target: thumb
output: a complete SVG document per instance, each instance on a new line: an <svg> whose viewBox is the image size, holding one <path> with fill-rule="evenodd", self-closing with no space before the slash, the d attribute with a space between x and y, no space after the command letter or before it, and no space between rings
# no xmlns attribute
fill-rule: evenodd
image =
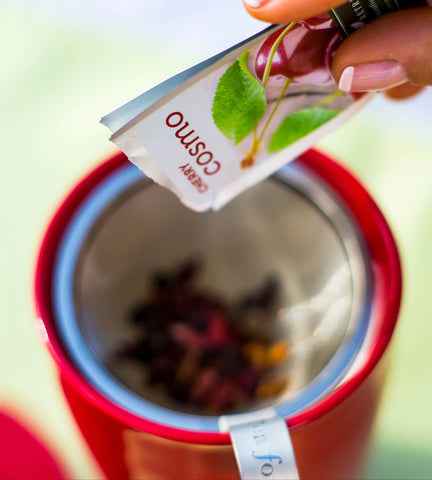
<svg viewBox="0 0 432 480"><path fill-rule="evenodd" d="M352 34L342 43L336 52L332 65L333 76L339 81L339 89L350 92L358 92L384 90L394 92L394 96L400 98L409 96L421 86L432 85L432 8L424 7L395 12L378 18Z"/></svg>
<svg viewBox="0 0 432 480"><path fill-rule="evenodd" d="M344 0L315 0L311 1L299 0L243 0L243 4L250 15L262 21L278 24L301 20L320 14L344 3Z"/></svg>

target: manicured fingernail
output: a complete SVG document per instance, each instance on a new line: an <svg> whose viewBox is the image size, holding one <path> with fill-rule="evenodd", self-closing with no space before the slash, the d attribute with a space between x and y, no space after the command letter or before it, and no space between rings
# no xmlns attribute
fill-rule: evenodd
<svg viewBox="0 0 432 480"><path fill-rule="evenodd" d="M408 76L406 70L401 64L394 60L386 60L378 62L361 64L356 66L350 66L345 68L339 80L339 89L348 92L360 92L384 90L399 85L408 81Z"/></svg>
<svg viewBox="0 0 432 480"><path fill-rule="evenodd" d="M245 4L249 7L254 8L258 8L265 4L269 0L243 0Z"/></svg>

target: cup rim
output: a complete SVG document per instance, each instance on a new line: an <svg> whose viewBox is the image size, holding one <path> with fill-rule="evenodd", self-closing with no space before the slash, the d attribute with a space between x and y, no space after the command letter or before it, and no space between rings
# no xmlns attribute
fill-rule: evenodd
<svg viewBox="0 0 432 480"><path fill-rule="evenodd" d="M324 415L354 392L369 375L383 354L391 338L399 312L401 298L402 284L400 261L396 244L387 222L376 204L361 184L344 168L325 155L315 150L309 150L295 160L322 179L338 194L348 207L368 247L373 268L374 278L373 296L374 308L379 317L377 321L380 327L380 334L371 349L369 357L359 371L339 387L314 405L291 417L287 421L291 429L311 422ZM92 404L131 428L145 431L162 437L185 442L207 444L230 444L229 434L224 432L186 430L157 423L128 411L100 393L78 372L64 351L54 325L54 311L51 299L55 260L60 238L77 207L96 185L129 162L123 153L118 153L108 159L82 179L63 201L52 218L41 242L35 270L34 295L38 329L59 368L61 376Z"/></svg>

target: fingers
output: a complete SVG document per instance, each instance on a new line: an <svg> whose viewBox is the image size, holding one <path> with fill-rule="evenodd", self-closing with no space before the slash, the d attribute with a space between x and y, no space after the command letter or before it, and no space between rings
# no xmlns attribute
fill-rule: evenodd
<svg viewBox="0 0 432 480"><path fill-rule="evenodd" d="M423 90L424 87L418 86L413 85L409 83L404 83L400 85L389 89L385 91L385 95L389 98L393 100L402 100L413 97Z"/></svg>
<svg viewBox="0 0 432 480"><path fill-rule="evenodd" d="M333 75L338 82L341 90L352 92L384 90L389 90L389 96L396 98L405 98L412 95L421 86L432 85L432 8L425 7L396 12L380 17L349 36L340 46L336 52L332 65Z"/></svg>
<svg viewBox="0 0 432 480"><path fill-rule="evenodd" d="M350 92L385 90L388 96L395 99L404 99L420 91L422 86L432 85L432 8L424 7L395 12L380 17L349 36L341 45L337 51L332 66L333 74L341 89ZM344 0L316 0L312 1L298 0L243 0L246 8L251 15L261 20L272 23L286 23L314 16L344 3Z"/></svg>
<svg viewBox="0 0 432 480"><path fill-rule="evenodd" d="M246 9L251 15L260 20L276 24L283 23L287 23L311 17L319 14L344 3L344 0L316 0L312 1L308 0L243 0Z"/></svg>

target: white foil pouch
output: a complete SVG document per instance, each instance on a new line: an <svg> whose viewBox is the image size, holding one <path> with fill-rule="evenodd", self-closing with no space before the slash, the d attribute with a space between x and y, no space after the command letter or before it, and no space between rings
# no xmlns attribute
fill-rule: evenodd
<svg viewBox="0 0 432 480"><path fill-rule="evenodd" d="M330 65L334 50L343 38L327 13L318 17L286 26L273 26L235 46L165 81L106 116L100 121L112 131L111 140L150 178L173 191L185 205L196 211L217 210L241 192L262 180L315 144L325 135L344 122L368 101L372 94L352 96L339 91L330 73Z"/></svg>

